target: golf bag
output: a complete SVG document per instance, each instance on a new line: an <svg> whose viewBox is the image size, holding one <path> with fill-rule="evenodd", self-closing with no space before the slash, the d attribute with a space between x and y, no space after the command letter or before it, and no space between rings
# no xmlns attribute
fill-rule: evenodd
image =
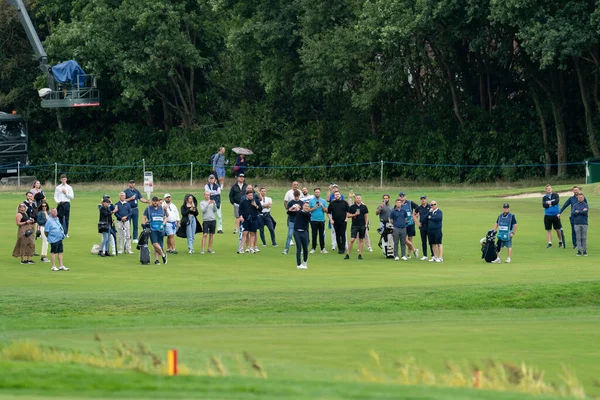
<svg viewBox="0 0 600 400"><path fill-rule="evenodd" d="M393 237L393 227L389 224L385 224L385 226L379 228L378 232L381 236L378 245L382 250L383 253L386 258L394 258L394 247L395 245Z"/></svg>
<svg viewBox="0 0 600 400"><path fill-rule="evenodd" d="M150 264L150 253L148 245L149 245L150 234L151 230L145 226L141 232L138 239L138 243L136 248L140 251L140 262L142 265L146 265Z"/></svg>
<svg viewBox="0 0 600 400"><path fill-rule="evenodd" d="M481 239L480 244L481 242L482 257L488 264L495 260L498 256L498 250L499 243L497 244L495 243L496 231L490 229L487 233L485 238Z"/></svg>

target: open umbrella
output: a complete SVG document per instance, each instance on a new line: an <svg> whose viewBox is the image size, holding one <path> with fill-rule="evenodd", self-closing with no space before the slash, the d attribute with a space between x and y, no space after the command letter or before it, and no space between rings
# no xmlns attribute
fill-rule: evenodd
<svg viewBox="0 0 600 400"><path fill-rule="evenodd" d="M240 147L236 147L231 149L234 153L239 154L248 155L252 155L254 154L252 150L245 148Z"/></svg>

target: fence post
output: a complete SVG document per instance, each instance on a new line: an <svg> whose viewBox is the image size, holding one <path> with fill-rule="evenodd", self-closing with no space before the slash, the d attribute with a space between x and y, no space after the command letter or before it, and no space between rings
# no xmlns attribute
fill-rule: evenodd
<svg viewBox="0 0 600 400"><path fill-rule="evenodd" d="M142 159L143 165L143 176L145 176L145 169L146 171L145 163L145 159Z"/></svg>
<svg viewBox="0 0 600 400"><path fill-rule="evenodd" d="M55 162L55 174L54 185L56 188L57 184L57 173L58 169L57 166L57 162Z"/></svg>
<svg viewBox="0 0 600 400"><path fill-rule="evenodd" d="M380 188L383 188L383 175L384 161L382 160L379 162L381 163L380 176Z"/></svg>
<svg viewBox="0 0 600 400"><path fill-rule="evenodd" d="M193 185L193 162L190 162L190 187L194 186Z"/></svg>
<svg viewBox="0 0 600 400"><path fill-rule="evenodd" d="M20 189L21 184L20 181L20 167L21 163L19 160L17 163L17 185Z"/></svg>

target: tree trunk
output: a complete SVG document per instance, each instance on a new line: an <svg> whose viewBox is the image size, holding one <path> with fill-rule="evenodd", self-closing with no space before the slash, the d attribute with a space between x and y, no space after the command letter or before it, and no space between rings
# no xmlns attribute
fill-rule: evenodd
<svg viewBox="0 0 600 400"><path fill-rule="evenodd" d="M430 45L441 65L444 69L446 73L448 83L450 88L454 109L455 114L461 126L465 125L464 124L464 120L461 115L458 101L458 97L456 91L454 82L454 78L451 70L445 60L444 56L440 52L436 51L434 47Z"/></svg>
<svg viewBox="0 0 600 400"><path fill-rule="evenodd" d="M558 177L564 177L567 173L567 151L566 130L564 122L564 109L559 99L557 98L550 99L554 118L557 140L557 150L558 172Z"/></svg>
<svg viewBox="0 0 600 400"><path fill-rule="evenodd" d="M480 107L482 111L486 111L487 97L485 92L485 88L484 81L481 69L480 68L479 81L479 99Z"/></svg>
<svg viewBox="0 0 600 400"><path fill-rule="evenodd" d="M60 109L57 109L56 113L57 123L59 131L59 132L64 133L64 128L60 111Z"/></svg>
<svg viewBox="0 0 600 400"><path fill-rule="evenodd" d="M583 73L581 66L577 57L573 57L573 60L579 83L581 96L584 108L585 114L585 118L588 136L589 145L594 157L600 157L600 151L595 135L595 129L593 124L593 120L592 111L590 105L588 90L585 84Z"/></svg>
<svg viewBox="0 0 600 400"><path fill-rule="evenodd" d="M532 86L530 90L533 99L538 116L540 120L540 124L542 132L543 145L544 149L545 171L545 176L546 180L550 179L551 175L551 157L550 148L548 140L548 132L541 106L538 94Z"/></svg>
<svg viewBox="0 0 600 400"><path fill-rule="evenodd" d="M558 176L565 176L567 172L567 154L566 131L564 120L564 110L561 101L563 88L562 81L562 76L559 76L558 94L554 95L550 88L539 79L534 73L532 76L535 81L546 94L551 104L555 124L555 128L557 140L557 150L556 150L558 165ZM551 79L555 79L553 76Z"/></svg>

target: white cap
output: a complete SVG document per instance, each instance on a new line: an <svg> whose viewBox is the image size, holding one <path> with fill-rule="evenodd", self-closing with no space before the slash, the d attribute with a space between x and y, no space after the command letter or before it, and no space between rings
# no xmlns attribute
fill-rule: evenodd
<svg viewBox="0 0 600 400"><path fill-rule="evenodd" d="M172 196L168 193L166 193L163 198L170 197Z"/></svg>

